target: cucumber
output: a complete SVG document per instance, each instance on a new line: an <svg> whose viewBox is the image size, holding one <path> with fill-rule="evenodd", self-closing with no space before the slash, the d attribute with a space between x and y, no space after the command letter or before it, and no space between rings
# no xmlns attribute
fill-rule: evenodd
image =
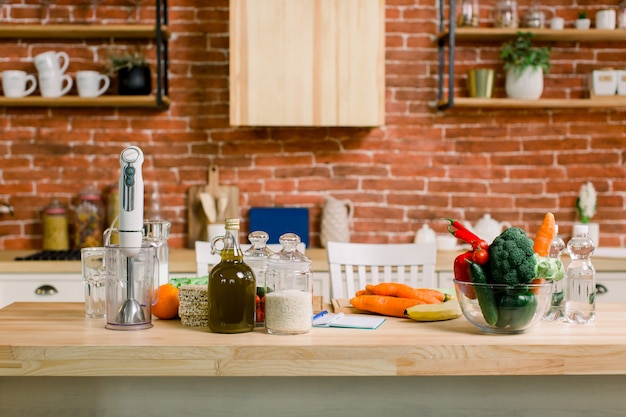
<svg viewBox="0 0 626 417"><path fill-rule="evenodd" d="M480 285L475 287L476 296L484 318L487 323L492 326L496 324L498 320L498 311L493 291L489 286L484 286ZM470 267L470 276L472 283L481 284L487 284L486 276L481 266L474 262L467 260Z"/></svg>

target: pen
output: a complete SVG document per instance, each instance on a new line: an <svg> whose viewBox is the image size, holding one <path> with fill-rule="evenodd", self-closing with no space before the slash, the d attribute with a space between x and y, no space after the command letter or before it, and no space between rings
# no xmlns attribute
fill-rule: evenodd
<svg viewBox="0 0 626 417"><path fill-rule="evenodd" d="M312 320L315 320L322 317L327 314L328 314L328 311L326 310L324 310L318 313L313 316Z"/></svg>

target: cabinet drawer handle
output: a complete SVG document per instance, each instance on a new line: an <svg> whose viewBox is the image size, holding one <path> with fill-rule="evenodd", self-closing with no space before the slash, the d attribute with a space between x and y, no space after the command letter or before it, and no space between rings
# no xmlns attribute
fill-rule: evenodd
<svg viewBox="0 0 626 417"><path fill-rule="evenodd" d="M39 287L35 290L35 294L38 295L44 296L57 294L58 290L53 286L45 284Z"/></svg>
<svg viewBox="0 0 626 417"><path fill-rule="evenodd" d="M608 292L608 288L604 285L600 284L596 284L596 288L597 294L604 294Z"/></svg>

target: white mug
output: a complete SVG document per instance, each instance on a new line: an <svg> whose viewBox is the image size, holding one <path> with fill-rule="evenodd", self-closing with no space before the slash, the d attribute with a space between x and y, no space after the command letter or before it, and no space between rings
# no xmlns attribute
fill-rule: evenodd
<svg viewBox="0 0 626 417"><path fill-rule="evenodd" d="M107 75L101 74L96 71L78 71L76 74L76 80L79 97L97 97L101 95L109 88L110 80Z"/></svg>
<svg viewBox="0 0 626 417"><path fill-rule="evenodd" d="M564 18L560 17L553 17L550 21L550 28L554 30L560 30L564 29Z"/></svg>
<svg viewBox="0 0 626 417"><path fill-rule="evenodd" d="M34 63L39 73L48 72L53 72L64 73L68 67L70 62L68 54L64 52L48 51L37 55L34 59Z"/></svg>
<svg viewBox="0 0 626 417"><path fill-rule="evenodd" d="M27 74L25 71L17 70L7 70L2 72L2 83L4 94L7 97L17 98L18 97L24 97L31 94L37 88L37 82L35 76L31 74ZM30 85L28 88L27 86L30 81Z"/></svg>
<svg viewBox="0 0 626 417"><path fill-rule="evenodd" d="M604 10L601 10L596 13L595 20L595 24L597 29L615 29L616 25L616 11L612 9L608 9Z"/></svg>
<svg viewBox="0 0 626 417"><path fill-rule="evenodd" d="M65 95L71 88L73 84L72 78L69 75L56 72L47 72L39 73L39 86L42 97L59 97ZM66 83L65 87L62 86Z"/></svg>

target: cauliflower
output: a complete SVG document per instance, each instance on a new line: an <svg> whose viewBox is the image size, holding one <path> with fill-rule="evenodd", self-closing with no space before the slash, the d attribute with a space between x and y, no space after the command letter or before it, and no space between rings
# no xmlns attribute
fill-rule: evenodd
<svg viewBox="0 0 626 417"><path fill-rule="evenodd" d="M537 263L533 248L534 244L532 239L528 238L523 230L515 227L508 228L493 240L488 249L489 257L488 266L491 282L511 285L528 284L535 278Z"/></svg>

